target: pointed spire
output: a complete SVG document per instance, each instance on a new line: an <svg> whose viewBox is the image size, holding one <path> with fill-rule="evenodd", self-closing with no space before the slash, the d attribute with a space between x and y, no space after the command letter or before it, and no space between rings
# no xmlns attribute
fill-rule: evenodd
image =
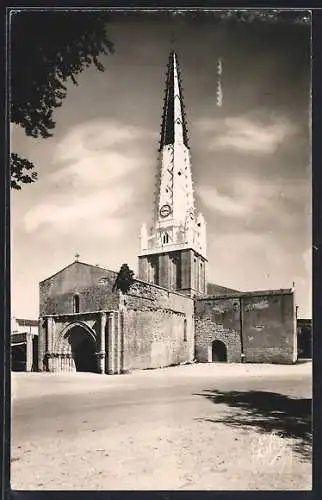
<svg viewBox="0 0 322 500"><path fill-rule="evenodd" d="M204 259L206 259L206 226L203 216L196 211L192 178L191 157L188 142L185 108L183 104L182 89L182 82L175 48L172 46L168 60L160 139L158 164L155 179L153 218L152 226L148 232L144 225L141 230L141 256L153 256L158 259L159 253L178 252L189 249L194 251ZM140 276L147 280L144 268ZM147 264L147 269L152 269L152 261ZM172 277L173 267L169 266L169 272Z"/></svg>
<svg viewBox="0 0 322 500"><path fill-rule="evenodd" d="M168 63L165 94L161 130L160 146L159 151L166 145L174 144L177 141L182 141L185 146L189 147L186 121L183 103L181 79L177 56L175 51L171 50Z"/></svg>

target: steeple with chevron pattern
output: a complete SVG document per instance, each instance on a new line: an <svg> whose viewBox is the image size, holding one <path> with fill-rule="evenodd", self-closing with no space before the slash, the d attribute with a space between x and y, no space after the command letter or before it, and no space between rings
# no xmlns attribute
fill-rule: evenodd
<svg viewBox="0 0 322 500"><path fill-rule="evenodd" d="M182 85L177 54L172 49L168 60L159 149L159 158L157 170L154 203L153 223L150 233L144 224L141 230L141 254L139 258L141 278L171 288L189 290L189 295L194 290L202 294L206 286L204 267L206 259L206 225L202 215L196 212L192 178L191 161L185 110L183 102ZM188 270L182 266L183 258L187 258L190 277L184 287L182 279ZM153 256L152 261L159 261L152 272L148 263ZM198 270L191 270L191 260L198 263ZM176 271L170 262L176 261ZM195 253L195 261L191 255Z"/></svg>

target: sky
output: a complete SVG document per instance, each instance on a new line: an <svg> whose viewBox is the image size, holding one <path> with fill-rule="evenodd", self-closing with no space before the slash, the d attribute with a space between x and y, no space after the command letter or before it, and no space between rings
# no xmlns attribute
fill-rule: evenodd
<svg viewBox="0 0 322 500"><path fill-rule="evenodd" d="M11 136L11 149L34 162L39 178L37 182L11 194L11 307L13 316L32 318L38 317L38 283L72 262L78 252L82 261L117 271L125 261L136 272L140 225L151 221L165 80L171 37L175 35L175 44L183 82L183 93L186 109L196 203L207 221L208 281L243 291L290 288L294 282L300 317L311 317L311 158L310 133L310 25L259 23L215 23L211 14L193 20L188 14L169 17L161 13L114 14L107 29L110 40L115 43L115 54L101 57L105 73L90 67L79 76L77 87L69 83L67 98L55 114L56 124L54 136L48 139L35 139L25 136L24 131L14 125ZM221 108L216 105L216 69L218 57L223 61L223 102Z"/></svg>

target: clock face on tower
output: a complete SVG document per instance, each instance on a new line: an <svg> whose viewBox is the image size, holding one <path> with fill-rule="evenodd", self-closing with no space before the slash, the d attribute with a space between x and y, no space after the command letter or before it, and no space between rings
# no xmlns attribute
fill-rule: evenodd
<svg viewBox="0 0 322 500"><path fill-rule="evenodd" d="M166 204L162 206L160 210L160 216L165 218L169 216L171 212L171 209L169 205Z"/></svg>

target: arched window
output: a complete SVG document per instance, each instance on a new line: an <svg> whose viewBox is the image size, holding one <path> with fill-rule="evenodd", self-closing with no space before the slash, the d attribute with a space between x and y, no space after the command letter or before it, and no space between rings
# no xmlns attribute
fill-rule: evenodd
<svg viewBox="0 0 322 500"><path fill-rule="evenodd" d="M165 244L169 243L169 237L168 233L164 233L162 238L163 244Z"/></svg>
<svg viewBox="0 0 322 500"><path fill-rule="evenodd" d="M203 278L203 265L201 261L200 263L199 280L199 291L203 292L204 283Z"/></svg>
<svg viewBox="0 0 322 500"><path fill-rule="evenodd" d="M185 317L184 322L184 340L186 343L187 339L187 321Z"/></svg>
<svg viewBox="0 0 322 500"><path fill-rule="evenodd" d="M79 296L77 293L75 296L74 294L73 301L73 312L75 313L79 313L79 303L80 305Z"/></svg>

